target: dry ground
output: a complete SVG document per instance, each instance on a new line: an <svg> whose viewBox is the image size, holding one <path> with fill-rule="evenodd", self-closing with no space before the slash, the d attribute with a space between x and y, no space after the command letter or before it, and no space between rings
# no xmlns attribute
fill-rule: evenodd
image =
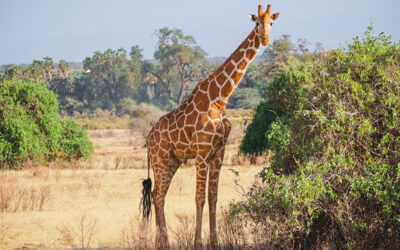
<svg viewBox="0 0 400 250"><path fill-rule="evenodd" d="M141 179L147 178L146 153L143 136L136 132L125 129L88 131L95 147L95 153L91 162L71 164L54 163L50 166L35 168L19 171L4 170L0 172L0 248L79 248L83 247L104 248L128 247L138 227L139 203L141 195ZM170 238L173 243L179 240L175 236L182 227L191 227L195 213L195 170L190 163L178 170L172 182L166 201L165 209ZM232 132L220 178L218 208L219 217L223 216L221 207L232 201L243 199L242 190L235 184L236 180L246 189L255 181L254 177L265 164L252 165L242 157L237 156L237 150L243 130L239 125ZM208 234L208 206L206 202L203 218L204 237ZM241 173L237 178L231 169ZM154 217L150 223L155 223Z"/></svg>

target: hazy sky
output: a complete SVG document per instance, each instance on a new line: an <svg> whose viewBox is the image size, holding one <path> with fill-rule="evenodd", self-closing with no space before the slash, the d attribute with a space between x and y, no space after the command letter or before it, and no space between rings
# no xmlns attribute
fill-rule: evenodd
<svg viewBox="0 0 400 250"><path fill-rule="evenodd" d="M192 35L209 56L229 56L255 25L248 19L248 13L256 13L258 4L272 4L272 12L281 12L280 16L272 28L271 39L277 38L283 34L289 34L294 42L303 37L312 43L321 42L324 47L336 48L351 41L353 37L362 35L369 23L374 22L375 33L385 32L392 35L395 42L400 40L400 0L394 0L271 0L267 1L253 0L148 0L144 1L130 0L0 0L0 64L17 63L31 63L33 59L41 59L46 56L50 56L56 61L62 59L79 62L97 50L124 48L128 50L133 45L139 45L143 50L145 58L152 58L157 40L154 34L155 30L165 26L184 29L185 34Z"/></svg>

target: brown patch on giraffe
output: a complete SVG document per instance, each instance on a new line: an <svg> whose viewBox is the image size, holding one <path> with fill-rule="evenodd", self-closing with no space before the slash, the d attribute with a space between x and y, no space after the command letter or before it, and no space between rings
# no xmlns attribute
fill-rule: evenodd
<svg viewBox="0 0 400 250"><path fill-rule="evenodd" d="M253 49L249 49L246 51L246 55L247 59L249 59L250 60L254 58L256 54L256 51L252 50Z"/></svg>
<svg viewBox="0 0 400 250"><path fill-rule="evenodd" d="M186 144L189 143L188 137L187 139L185 132L184 134L184 130L180 130L179 134L179 138L181 142L186 143Z"/></svg>
<svg viewBox="0 0 400 250"><path fill-rule="evenodd" d="M156 130L154 133L156 143L157 141L158 143L161 139L160 133L159 130Z"/></svg>
<svg viewBox="0 0 400 250"><path fill-rule="evenodd" d="M255 39L255 47L259 48L261 45L260 39Z"/></svg>
<svg viewBox="0 0 400 250"><path fill-rule="evenodd" d="M150 149L151 154L154 155L157 153L158 149L158 147L154 146L153 145Z"/></svg>
<svg viewBox="0 0 400 250"><path fill-rule="evenodd" d="M159 123L159 130L164 130L168 129L168 120L164 119Z"/></svg>
<svg viewBox="0 0 400 250"><path fill-rule="evenodd" d="M203 157L206 157L207 153L208 152L212 150L212 145L208 144L196 144L197 149L200 153L200 155L203 151L204 152Z"/></svg>
<svg viewBox="0 0 400 250"><path fill-rule="evenodd" d="M200 135L198 135L197 140L198 145L200 142L200 144L204 143L210 145L212 144L210 142L213 136L208 134L204 134L204 133Z"/></svg>
<svg viewBox="0 0 400 250"><path fill-rule="evenodd" d="M187 147L188 146L180 142L179 141L176 145L176 149L180 151L182 151L182 154L184 152Z"/></svg>
<svg viewBox="0 0 400 250"><path fill-rule="evenodd" d="M205 114L200 114L198 118L195 126L195 130L201 130L203 129L205 124L207 123L208 119L207 115Z"/></svg>
<svg viewBox="0 0 400 250"><path fill-rule="evenodd" d="M215 101L212 106L217 109L222 110L223 110L226 104L226 102L222 100L217 100L219 101Z"/></svg>
<svg viewBox="0 0 400 250"><path fill-rule="evenodd" d="M204 93L198 92L194 99L194 104L196 108L199 112L204 112L208 110L209 106L209 102L208 95Z"/></svg>
<svg viewBox="0 0 400 250"><path fill-rule="evenodd" d="M238 73L240 72L235 71L232 75L231 77L234 82L239 82L242 77L243 77L243 73Z"/></svg>
<svg viewBox="0 0 400 250"><path fill-rule="evenodd" d="M214 132L214 127L211 121L207 121L207 122L204 127L204 130L208 132L213 132L214 134L215 130Z"/></svg>
<svg viewBox="0 0 400 250"><path fill-rule="evenodd" d="M244 70L246 68L247 64L246 60L243 59L237 66L239 70Z"/></svg>
<svg viewBox="0 0 400 250"><path fill-rule="evenodd" d="M170 137L172 141L172 142L176 142L178 139L179 134L179 130L177 129L174 130L170 132Z"/></svg>
<svg viewBox="0 0 400 250"><path fill-rule="evenodd" d="M218 177L219 176L219 172L217 171L213 171L215 172L210 172L209 178L212 179L214 179Z"/></svg>
<svg viewBox="0 0 400 250"><path fill-rule="evenodd" d="M212 119L216 119L221 117L221 112L215 108L213 107L216 105L212 105L212 109L211 107L210 110L208 112L208 116Z"/></svg>
<svg viewBox="0 0 400 250"><path fill-rule="evenodd" d="M202 169L198 171L198 174L203 177L206 177L207 174L207 170L206 169Z"/></svg>
<svg viewBox="0 0 400 250"><path fill-rule="evenodd" d="M180 115L179 119L178 117L176 124L177 122L177 126L179 129L184 128L185 124L185 117L184 115Z"/></svg>
<svg viewBox="0 0 400 250"><path fill-rule="evenodd" d="M204 128L205 122L201 121L198 119L197 124L196 122L195 129L196 131L201 130Z"/></svg>
<svg viewBox="0 0 400 250"><path fill-rule="evenodd" d="M236 64L237 63L243 58L244 54L244 52L242 51L234 55L233 60ZM248 41L247 42L248 44Z"/></svg>
<svg viewBox="0 0 400 250"><path fill-rule="evenodd" d="M167 140L162 140L160 143L160 147L165 150L169 150L170 149L170 145Z"/></svg>
<svg viewBox="0 0 400 250"><path fill-rule="evenodd" d="M200 86L199 84L199 89L206 92L208 91L209 84L206 82L201 82Z"/></svg>
<svg viewBox="0 0 400 250"><path fill-rule="evenodd" d="M166 130L160 131L161 136L161 140L165 140L165 139L169 138L169 132L166 128Z"/></svg>
<svg viewBox="0 0 400 250"><path fill-rule="evenodd" d="M221 91L221 95L224 96L229 96L231 94L232 90L232 86L230 82L228 82L222 87Z"/></svg>
<svg viewBox="0 0 400 250"><path fill-rule="evenodd" d="M232 63L231 63L227 64L227 65L225 69L225 72L229 75L231 75L232 71L236 68L235 67Z"/></svg>
<svg viewBox="0 0 400 250"><path fill-rule="evenodd" d="M193 156L193 152L190 148L186 148L184 152L185 155L191 157L189 156Z"/></svg>
<svg viewBox="0 0 400 250"><path fill-rule="evenodd" d="M220 134L224 133L225 129L226 129L224 123L223 125L220 121L220 123L216 124L216 133Z"/></svg>
<svg viewBox="0 0 400 250"><path fill-rule="evenodd" d="M221 74L219 74L216 79L216 80L218 84L219 85L223 85L227 78L222 72Z"/></svg>
<svg viewBox="0 0 400 250"><path fill-rule="evenodd" d="M170 125L168 129L171 131L177 129L177 124L175 121L174 123Z"/></svg>
<svg viewBox="0 0 400 250"><path fill-rule="evenodd" d="M185 123L186 125L191 124L195 124L198 116L198 113L196 112L192 112L192 113L186 116Z"/></svg>
<svg viewBox="0 0 400 250"><path fill-rule="evenodd" d="M176 121L176 117L174 113L172 116L168 121L168 125L170 130L171 130L171 125L174 125Z"/></svg>
<svg viewBox="0 0 400 250"><path fill-rule="evenodd" d="M218 84L214 81L213 80L210 84L209 90L209 94L211 101L215 100L218 96L219 98L219 94L220 88L216 85Z"/></svg>
<svg viewBox="0 0 400 250"><path fill-rule="evenodd" d="M186 102L190 104L193 102L194 95L192 92L187 99Z"/></svg>
<svg viewBox="0 0 400 250"><path fill-rule="evenodd" d="M192 112L194 109L194 104L192 103L190 103L186 109L185 112L187 114L193 113Z"/></svg>

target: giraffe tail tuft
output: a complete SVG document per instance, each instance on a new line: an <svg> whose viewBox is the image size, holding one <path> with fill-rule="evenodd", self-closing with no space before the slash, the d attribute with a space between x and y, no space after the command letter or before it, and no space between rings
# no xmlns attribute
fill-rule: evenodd
<svg viewBox="0 0 400 250"><path fill-rule="evenodd" d="M142 196L140 204L140 209L142 213L143 218L148 219L151 213L152 193L151 191L152 183L150 176L148 179L143 180L142 185L143 185Z"/></svg>

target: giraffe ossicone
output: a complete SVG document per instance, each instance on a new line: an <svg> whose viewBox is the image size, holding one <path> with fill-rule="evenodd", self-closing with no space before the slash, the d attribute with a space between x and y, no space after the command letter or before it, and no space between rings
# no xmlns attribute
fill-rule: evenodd
<svg viewBox="0 0 400 250"><path fill-rule="evenodd" d="M278 18L280 13L270 14L271 8L269 4L265 13L260 5L258 5L258 15L249 15L252 21L256 22L256 26L228 59L212 73L197 84L192 92L183 103L174 110L160 118L149 133L147 140L148 154L148 167L153 169L154 181L153 202L155 206L155 213L157 230L156 235L156 243L158 248L169 248L164 211L165 197L169 188L172 178L180 165L188 159L196 159L196 217L195 248L201 247L201 234L203 207L206 199L206 183L208 174L208 198L210 223L210 244L213 249L217 248L216 223L216 209L219 174L223 161L225 146L232 126L225 115L225 107L240 81L262 45L267 45L269 41L269 35L272 23ZM144 198L148 198L151 193L147 192ZM144 190L150 188L144 184ZM150 179L150 170L148 178Z"/></svg>

